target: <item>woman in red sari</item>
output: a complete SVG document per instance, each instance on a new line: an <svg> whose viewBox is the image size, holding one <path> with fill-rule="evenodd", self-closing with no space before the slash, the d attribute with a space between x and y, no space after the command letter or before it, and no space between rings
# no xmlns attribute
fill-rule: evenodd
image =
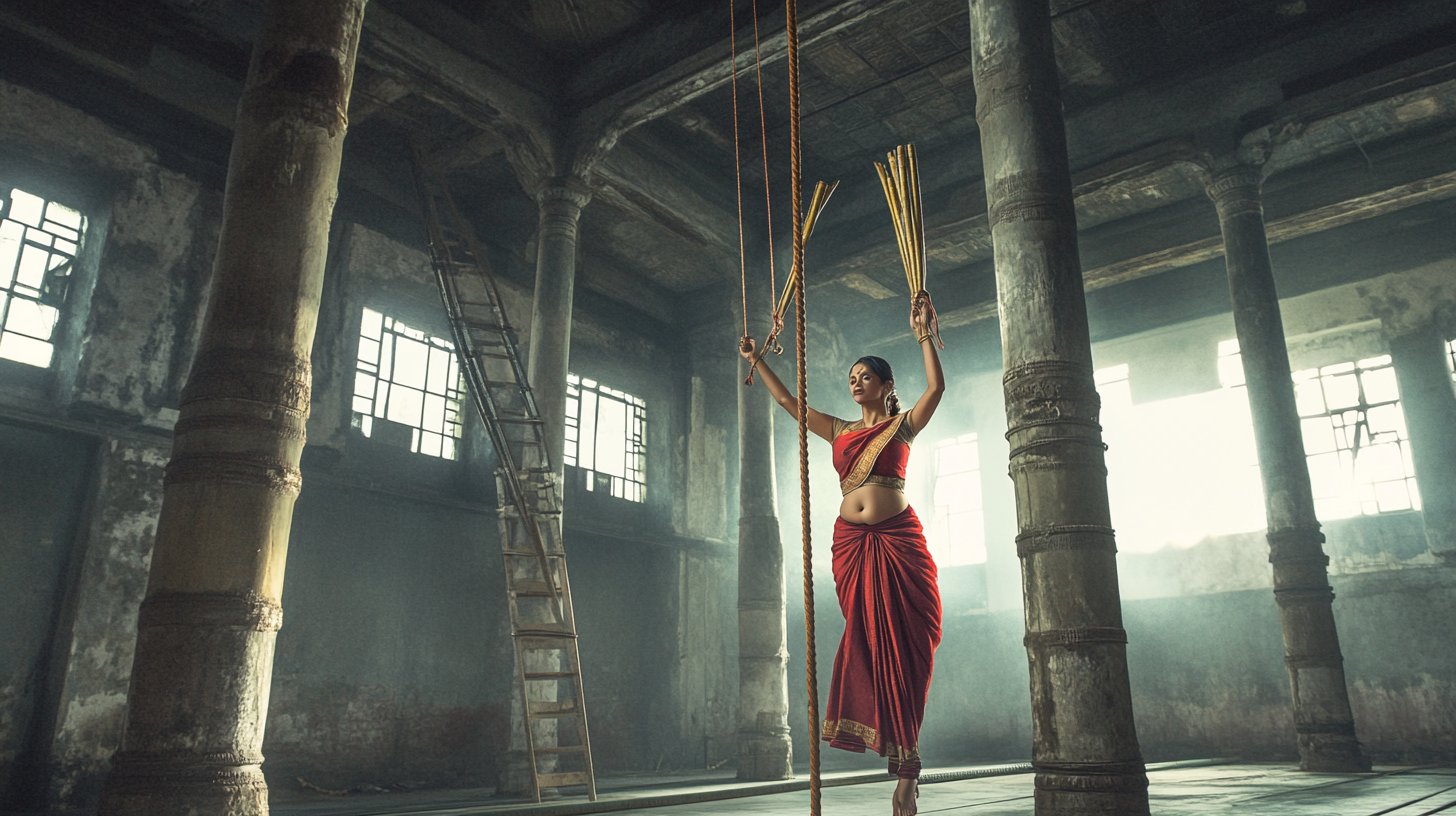
<svg viewBox="0 0 1456 816"><path fill-rule="evenodd" d="M941 636L941 612L936 567L928 551L919 520L904 496L904 480L911 442L932 417L944 392L944 378L930 329L933 314L926 296L913 302L910 320L923 356L928 387L908 413L901 414L890 364L878 357L861 357L849 371L849 393L862 412L852 423L808 408L807 430L831 443L843 495L833 543L833 575L846 626L835 660L822 737L835 747L862 753L867 748L889 758L889 772L900 778L893 799L893 816L913 816L916 812L917 781L921 766L917 740L932 672L933 654ZM777 402L798 420L798 400L761 361L762 378ZM751 361L755 343L745 336L739 352Z"/></svg>

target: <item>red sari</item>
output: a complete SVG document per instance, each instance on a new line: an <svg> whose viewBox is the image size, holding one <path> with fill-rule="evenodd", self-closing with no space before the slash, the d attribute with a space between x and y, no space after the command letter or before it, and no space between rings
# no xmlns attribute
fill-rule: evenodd
<svg viewBox="0 0 1456 816"><path fill-rule="evenodd" d="M837 519L833 547L833 575L846 626L835 660L822 737L834 747L860 752L868 748L889 759L889 772L904 778L918 778L921 766L917 742L932 673L934 651L941 638L941 609L935 563L930 556L919 519L911 508L872 526ZM901 431L875 442L885 423L863 430L835 421L834 462L846 486L869 482L887 484L896 479L903 483L911 435Z"/></svg>

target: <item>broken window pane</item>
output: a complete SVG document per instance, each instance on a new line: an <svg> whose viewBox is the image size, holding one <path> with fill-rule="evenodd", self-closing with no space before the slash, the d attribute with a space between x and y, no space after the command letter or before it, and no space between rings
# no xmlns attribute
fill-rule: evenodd
<svg viewBox="0 0 1456 816"><path fill-rule="evenodd" d="M60 317L59 305L65 298L65 285L77 252L84 227L84 219L79 212L17 189L10 189L6 198L0 198L0 357L40 367L50 367L54 358L53 336ZM53 214L48 220L41 216L46 211Z"/></svg>
<svg viewBox="0 0 1456 816"><path fill-rule="evenodd" d="M1317 513L1322 520L1415 509L1419 508L1419 497L1410 463L1409 444L1390 356L1382 356L1301 372L1295 375L1304 441ZM1310 395L1319 392L1324 406L1317 406Z"/></svg>
<svg viewBox="0 0 1456 816"><path fill-rule="evenodd" d="M458 449L454 441L464 434L459 412L464 386L450 343L369 309L363 309L353 405L355 425L365 437L372 436L374 418L380 418L411 427L411 451L447 459L456 459Z"/></svg>

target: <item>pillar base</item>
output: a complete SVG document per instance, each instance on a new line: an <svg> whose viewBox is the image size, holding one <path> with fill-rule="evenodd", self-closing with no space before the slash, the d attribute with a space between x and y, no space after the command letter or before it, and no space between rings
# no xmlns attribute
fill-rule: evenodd
<svg viewBox="0 0 1456 816"><path fill-rule="evenodd" d="M216 816L266 816L269 812L267 786L258 763L238 763L236 757L213 755L179 754L161 756L123 753L116 754L112 773L103 789L98 812L107 816L195 816L199 814L212 814Z"/></svg>
<svg viewBox="0 0 1456 816"><path fill-rule="evenodd" d="M1341 734L1302 734L1298 736L1301 771L1328 773L1361 773L1371 771L1372 763L1362 750L1358 741L1353 735Z"/></svg>
<svg viewBox="0 0 1456 816"><path fill-rule="evenodd" d="M781 780L794 778L792 763L792 744L786 728L783 733L740 732L738 736L738 756L737 781L758 781Z"/></svg>
<svg viewBox="0 0 1456 816"><path fill-rule="evenodd" d="M1036 761L1034 811L1039 816L1145 816L1149 814L1147 777L1142 761L1067 763Z"/></svg>

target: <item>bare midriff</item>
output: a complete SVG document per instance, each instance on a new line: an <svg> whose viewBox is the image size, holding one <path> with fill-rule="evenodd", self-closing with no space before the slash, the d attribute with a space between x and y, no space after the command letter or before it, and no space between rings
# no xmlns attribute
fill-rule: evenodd
<svg viewBox="0 0 1456 816"><path fill-rule="evenodd" d="M909 505L904 493L884 485L872 484L864 484L844 496L840 509L840 516L847 521L858 524L872 525L893 517L904 511Z"/></svg>

